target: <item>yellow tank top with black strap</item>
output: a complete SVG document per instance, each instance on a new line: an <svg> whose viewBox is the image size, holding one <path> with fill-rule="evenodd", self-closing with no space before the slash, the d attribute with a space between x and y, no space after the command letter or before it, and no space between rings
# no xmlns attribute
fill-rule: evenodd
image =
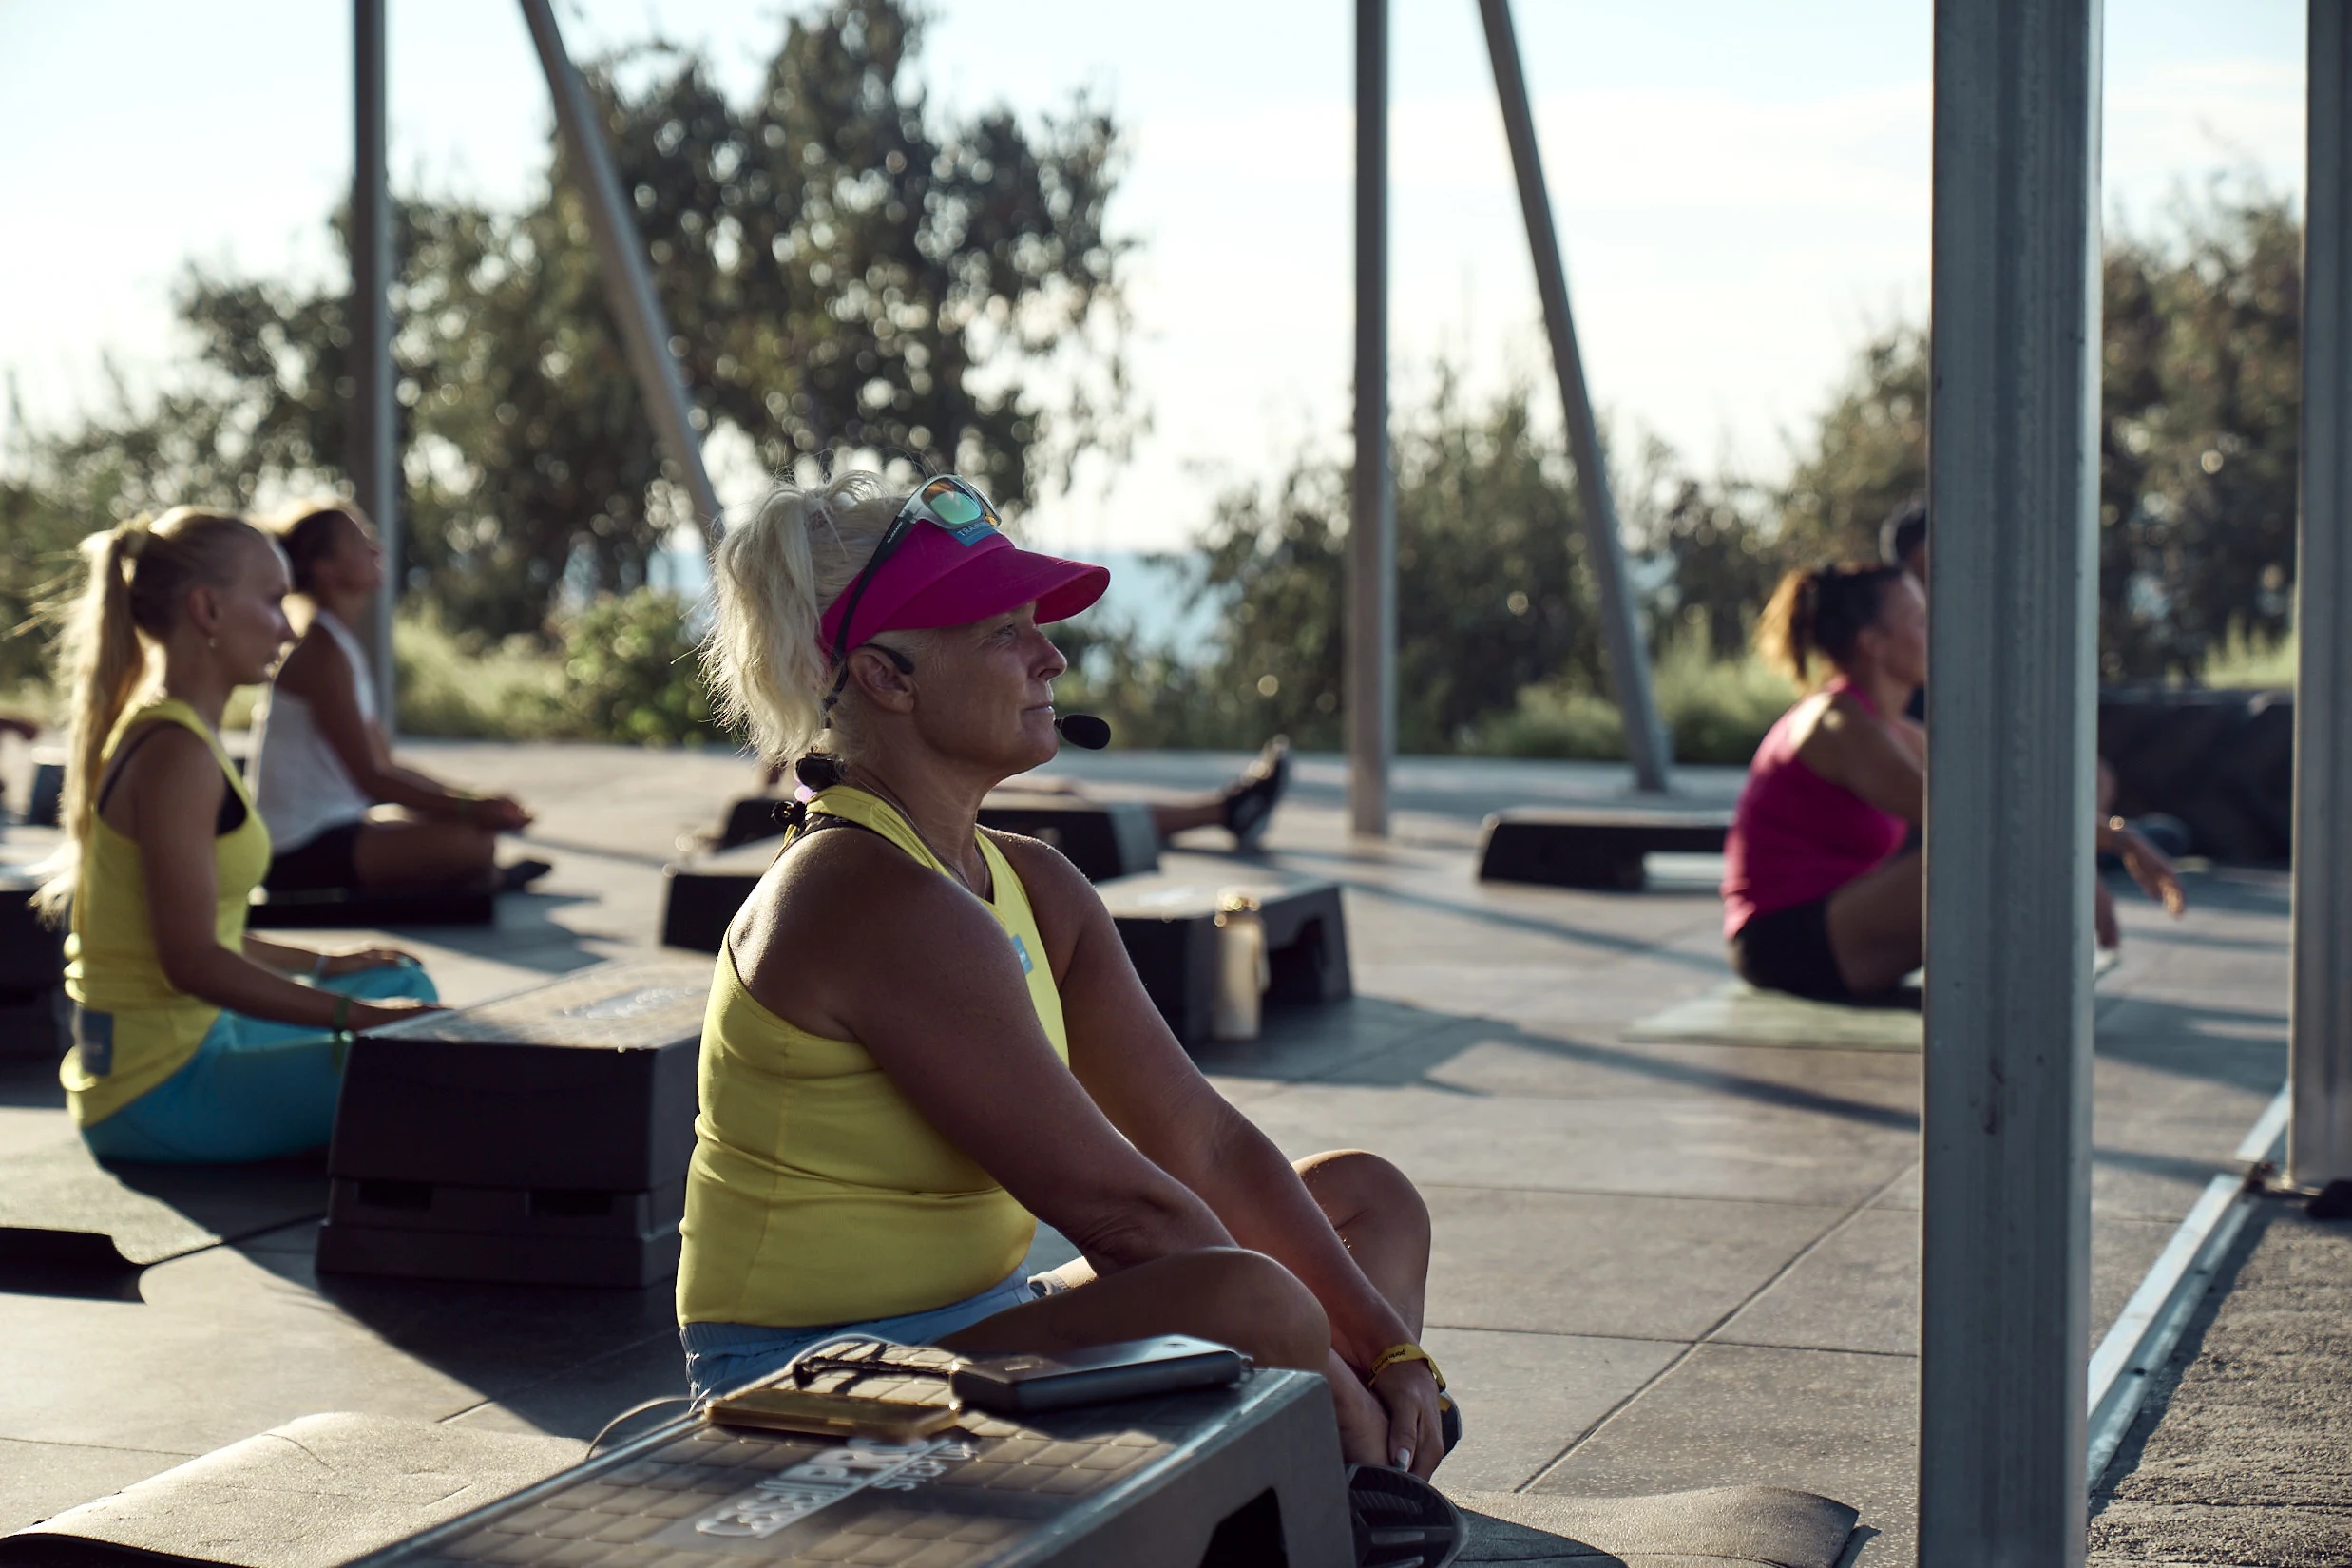
<svg viewBox="0 0 2352 1568"><path fill-rule="evenodd" d="M94 809L83 843L67 950L66 989L83 1012L77 1043L61 1063L60 1076L76 1126L95 1124L162 1082L190 1061L221 1009L172 986L157 955L140 845L104 821ZM150 723L176 723L201 736L244 810L241 823L213 840L216 937L226 948L241 948L250 896L268 870L273 851L266 828L239 772L201 717L184 702L165 698L130 711L119 720L103 749L99 777L103 782L127 736Z"/></svg>
<svg viewBox="0 0 2352 1568"><path fill-rule="evenodd" d="M996 1285L1018 1267L1034 1237L1035 1220L998 1182L930 1125L861 1045L799 1030L753 999L723 945L716 966L700 1052L698 1140L688 1178L678 1300L680 1322L723 1322L791 1328L856 1322L937 1309ZM978 842L991 877L993 912L1016 948L1041 1024L1064 1061L1067 1046L1060 1000L1024 888L1000 851L982 834ZM869 793L837 785L817 794L808 809L869 828L940 874L949 874L897 812Z"/></svg>

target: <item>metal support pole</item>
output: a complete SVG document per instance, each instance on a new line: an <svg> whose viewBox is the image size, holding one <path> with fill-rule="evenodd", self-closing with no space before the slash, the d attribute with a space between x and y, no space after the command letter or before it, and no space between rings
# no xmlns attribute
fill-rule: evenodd
<svg viewBox="0 0 2352 1568"><path fill-rule="evenodd" d="M1563 261L1533 124L1530 100L1507 0L1479 0L1513 163L1576 470L1588 558L1598 598L1609 658L1609 672L1637 784L1645 792L1667 790L1671 745L1656 709L1646 641L1630 587L1619 527L1569 303Z"/></svg>
<svg viewBox="0 0 2352 1568"><path fill-rule="evenodd" d="M670 331L654 289L641 238L621 187L587 86L564 46L549 0L520 0L550 87L559 129L587 214L610 303L627 358L658 436L688 491L701 526L708 530L719 525L719 505L704 466Z"/></svg>
<svg viewBox="0 0 2352 1568"><path fill-rule="evenodd" d="M1930 510L1935 572L1928 786L1919 1560L1923 1568L2064 1568L2083 1562L2086 1545L2086 1387L2097 451L2099 15L2098 0L1937 0L1935 25Z"/></svg>
<svg viewBox="0 0 2352 1568"><path fill-rule="evenodd" d="M2352 1179L2352 635L2343 619L2352 602L2352 22L2342 0L2311 0L2308 22L2308 147L2303 352L2302 480L2296 612L2299 661L2296 707L2291 960L2289 1180L2304 1187Z"/></svg>
<svg viewBox="0 0 2352 1568"><path fill-rule="evenodd" d="M1396 549L1394 494L1387 442L1387 268L1388 0L1356 0L1356 99L1354 457L1346 588L1348 609L1346 702L1348 758L1348 800L1351 829L1357 835L1384 837L1388 830L1388 778L1395 731Z"/></svg>
<svg viewBox="0 0 2352 1568"><path fill-rule="evenodd" d="M386 0L354 0L354 168L350 211L352 373L354 384L347 461L355 501L377 526L386 567L370 625L360 629L373 660L380 717L389 734L397 726L392 626L402 577L400 501L404 493L396 430L395 373L389 292L394 276L387 161Z"/></svg>

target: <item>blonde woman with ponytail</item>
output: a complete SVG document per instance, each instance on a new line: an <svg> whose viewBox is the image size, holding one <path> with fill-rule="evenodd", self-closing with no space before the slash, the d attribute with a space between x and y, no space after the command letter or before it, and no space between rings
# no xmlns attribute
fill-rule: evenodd
<svg viewBox="0 0 2352 1568"><path fill-rule="evenodd" d="M217 735L233 689L264 680L292 635L280 605L288 587L284 559L269 538L241 517L183 507L91 536L84 545L88 578L63 628L61 683L73 701L62 819L70 837L66 870L39 896L52 917L71 908L66 987L74 1004L74 1043L60 1070L71 1113L87 1144L104 1157L213 1163L270 1157L326 1143L331 1132L345 1031L389 1023L434 1001L432 985L406 954L370 947L325 954L253 937L244 930L247 901L271 861L268 831Z"/></svg>
<svg viewBox="0 0 2352 1568"><path fill-rule="evenodd" d="M977 827L987 790L1051 758L1058 743L1051 685L1067 664L1041 627L1092 604L1109 579L1103 568L1016 549L977 486L944 475L907 494L854 471L813 489L782 486L718 547L709 666L727 711L814 791L721 946L702 1042L701 1110L688 1184L678 1302L690 1381L704 1395L745 1385L844 1331L976 1351L1062 1350L1172 1332L1194 1333L1328 1378L1348 1458L1429 1474L1459 1429L1419 1335L1429 1252L1427 1211L1394 1166L1358 1151L1291 1161L1201 1077L1148 999L1096 890L1050 846ZM1080 1247L1080 1260L1032 1279L1021 1268L1041 1218Z"/></svg>

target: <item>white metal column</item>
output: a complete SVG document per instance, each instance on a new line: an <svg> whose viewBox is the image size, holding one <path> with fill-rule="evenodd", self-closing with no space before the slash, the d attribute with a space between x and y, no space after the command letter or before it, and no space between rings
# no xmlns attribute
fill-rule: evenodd
<svg viewBox="0 0 2352 1568"><path fill-rule="evenodd" d="M1396 527L1387 432L1388 0L1356 0L1354 465L1346 570L1347 626L1345 692L1348 766L1347 796L1352 832L1379 838L1389 831L1389 774L1395 733Z"/></svg>
<svg viewBox="0 0 2352 1568"><path fill-rule="evenodd" d="M653 285L641 237L620 185L592 99L564 48L549 0L522 0L522 8L548 82L559 127L589 220L609 301L627 359L656 431L706 529L719 526L719 506L703 462L671 335Z"/></svg>
<svg viewBox="0 0 2352 1568"><path fill-rule="evenodd" d="M1667 790L1670 745L1657 712L1646 640L1628 577L1618 520L1586 381L1564 277L1564 265L1532 119L1530 99L1507 0L1479 0L1508 141L1577 475L1587 554L1603 622L1610 677L1637 785L1646 792Z"/></svg>
<svg viewBox="0 0 2352 1568"><path fill-rule="evenodd" d="M389 294L394 266L387 171L386 0L355 0L353 8L354 76L354 163L350 219L352 286L350 328L354 392L345 456L357 505L373 519L379 532L386 569L367 635L378 690L378 710L389 732L397 726L392 629L402 576L401 483Z"/></svg>
<svg viewBox="0 0 2352 1568"><path fill-rule="evenodd" d="M1937 588L1931 644L1919 1559L1923 1568L2062 1568L2084 1560L2091 913L2093 868L2098 244L2099 8L2096 0L1940 0L1936 8L1930 488Z"/></svg>
<svg viewBox="0 0 2352 1568"><path fill-rule="evenodd" d="M2297 573L2298 680L2296 688L2288 1176L2295 1184L2315 1187L2352 1179L2352 632L2344 621L2352 604L2352 26L2342 0L2311 0L2308 15L2308 145L2303 351L2302 488Z"/></svg>

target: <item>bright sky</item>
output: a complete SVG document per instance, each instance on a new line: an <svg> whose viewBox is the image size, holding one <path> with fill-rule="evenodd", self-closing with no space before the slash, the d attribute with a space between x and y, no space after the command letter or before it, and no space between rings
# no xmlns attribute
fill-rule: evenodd
<svg viewBox="0 0 2352 1568"><path fill-rule="evenodd" d="M1873 324L1924 314L1929 265L1930 0L1518 1L1519 26L1594 393L1616 431L1655 430L1695 459L1771 473ZM1350 370L1350 5L1345 0L1194 0L1183 6L1102 5L1099 0L936 0L925 76L945 103L1045 111L1090 88L1131 130L1131 160L1115 221L1143 243L1134 271L1136 379L1154 424L1131 463L1038 508L1033 533L1062 547L1147 548L1181 543L1225 481L1271 474L1304 443L1342 446ZM15 378L29 424L54 429L105 399L102 355L148 386L179 356L168 290L184 258L322 277L332 265L323 219L349 182L349 8L329 0L0 2L0 369ZM1477 387L1549 375L1498 111L1473 0L1393 0L1393 328L1399 399L1410 400L1442 354L1464 365ZM2107 0L2106 188L2110 219L2147 228L2175 191L2225 168L2250 168L2285 191L2302 187L2304 7L2295 0ZM547 97L517 10L493 0L391 0L392 149L396 184L519 201L545 163ZM729 82L747 89L782 30L774 0L558 0L575 56L660 32L709 47ZM720 480L731 501L759 482L738 471Z"/></svg>

